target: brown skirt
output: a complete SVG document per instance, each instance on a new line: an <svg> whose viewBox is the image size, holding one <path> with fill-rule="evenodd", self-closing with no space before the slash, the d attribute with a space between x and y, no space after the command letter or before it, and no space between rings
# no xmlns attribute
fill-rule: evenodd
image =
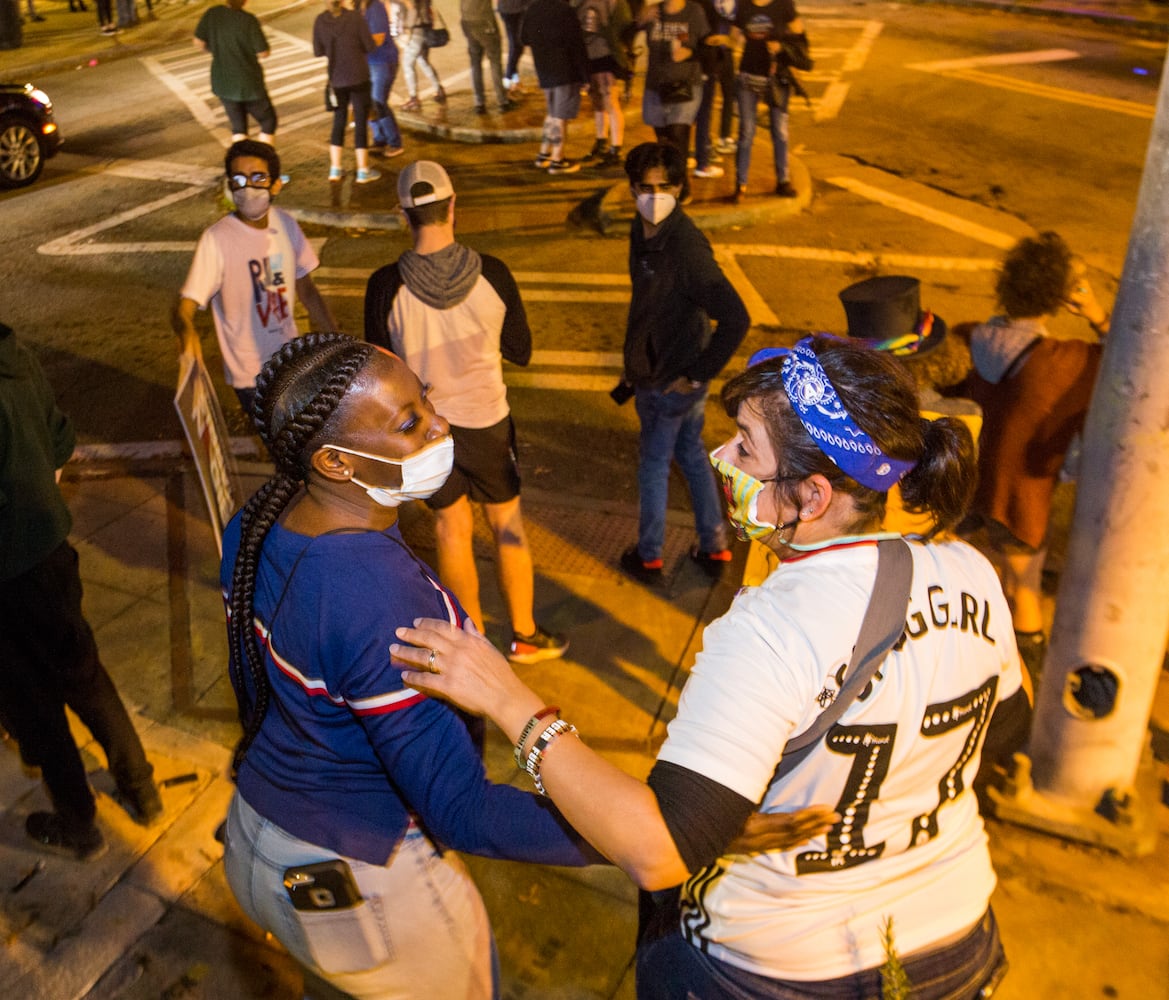
<svg viewBox="0 0 1169 1000"><path fill-rule="evenodd" d="M1102 349L1101 344L1044 337L1035 347L1017 374L995 385L971 372L964 393L983 407L984 422L979 443L980 482L972 508L974 513L1003 525L1022 543L1036 550L1043 546L1055 483L1073 436L1082 428L1097 375Z"/></svg>

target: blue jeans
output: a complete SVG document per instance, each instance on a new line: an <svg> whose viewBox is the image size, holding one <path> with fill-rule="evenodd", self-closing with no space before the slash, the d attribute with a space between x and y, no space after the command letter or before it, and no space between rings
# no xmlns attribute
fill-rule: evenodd
<svg viewBox="0 0 1169 1000"><path fill-rule="evenodd" d="M375 144L398 148L402 146L401 135L395 118L389 104L389 95L398 70L398 63L396 59L392 62L384 61L369 61L372 109L375 117L372 123L373 140Z"/></svg>
<svg viewBox="0 0 1169 1000"><path fill-rule="evenodd" d="M664 541L671 458L676 460L688 484L700 548L708 553L726 548L726 526L714 473L702 436L707 389L705 385L701 390L690 393L668 393L650 388L638 388L634 399L641 426L638 477L640 508L638 553L645 562L660 558Z"/></svg>
<svg viewBox="0 0 1169 1000"><path fill-rule="evenodd" d="M740 125L736 159L736 181L739 186L746 186L753 143L756 131L756 116L757 106L763 98L740 75L737 96ZM790 101L790 88L784 87L782 104L768 105L776 184L790 180L788 172L788 105Z"/></svg>
<svg viewBox="0 0 1169 1000"><path fill-rule="evenodd" d="M677 931L640 947L637 956L636 993L638 1000L868 1000L882 997L880 969L872 969L830 980L803 982L778 980L754 974L704 954ZM993 914L989 909L980 922L958 942L902 959L914 1000L970 1000L991 996L1006 971L1006 961Z"/></svg>

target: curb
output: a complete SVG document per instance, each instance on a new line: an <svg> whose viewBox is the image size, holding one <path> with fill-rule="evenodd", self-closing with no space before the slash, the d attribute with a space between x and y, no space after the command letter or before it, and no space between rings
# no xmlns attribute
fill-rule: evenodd
<svg viewBox="0 0 1169 1000"><path fill-rule="evenodd" d="M395 110L395 116L400 129L415 134L469 144L515 144L532 143L540 141L543 129L536 127L486 129L465 125L454 125L433 122L416 115Z"/></svg>

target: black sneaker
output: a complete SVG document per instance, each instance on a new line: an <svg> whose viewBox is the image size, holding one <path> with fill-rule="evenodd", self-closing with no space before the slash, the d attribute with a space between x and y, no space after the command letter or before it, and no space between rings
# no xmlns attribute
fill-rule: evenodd
<svg viewBox="0 0 1169 1000"><path fill-rule="evenodd" d="M535 167L542 169L546 169L551 165L553 161L550 155L542 152L538 153L533 162Z"/></svg>
<svg viewBox="0 0 1169 1000"><path fill-rule="evenodd" d="M602 163L609 149L609 143L606 139L597 138L591 150L580 160L581 164L585 166Z"/></svg>
<svg viewBox="0 0 1169 1000"><path fill-rule="evenodd" d="M509 98L502 104L498 106L498 113L506 113L518 109L520 105L518 102Z"/></svg>
<svg viewBox="0 0 1169 1000"><path fill-rule="evenodd" d="M537 624L535 631L530 635L514 634L506 656L511 662L525 664L563 657L569 645L568 640L560 635L547 632Z"/></svg>
<svg viewBox="0 0 1169 1000"><path fill-rule="evenodd" d="M149 783L134 790L119 788L114 797L136 823L142 826L148 826L163 814L163 806L159 792L154 782Z"/></svg>
<svg viewBox="0 0 1169 1000"><path fill-rule="evenodd" d="M695 547L690 550L690 556L711 579L720 579L726 568L734 558L730 548L724 548L716 551L708 552Z"/></svg>
<svg viewBox="0 0 1169 1000"><path fill-rule="evenodd" d="M574 173L580 171L580 164L567 159L551 161L548 167L549 174L556 175Z"/></svg>
<svg viewBox="0 0 1169 1000"><path fill-rule="evenodd" d="M487 114L487 109L485 104L476 104L474 107L474 113L478 115L483 115Z"/></svg>
<svg viewBox="0 0 1169 1000"><path fill-rule="evenodd" d="M619 561L620 567L628 574L641 582L648 584L654 584L661 581L663 574L663 562L661 558L649 561L643 560L636 546L632 546L623 552Z"/></svg>
<svg viewBox="0 0 1169 1000"><path fill-rule="evenodd" d="M621 152L620 147L610 147L605 153L603 157L597 164L598 167L606 168L623 165L623 158Z"/></svg>
<svg viewBox="0 0 1169 1000"><path fill-rule="evenodd" d="M75 830L68 827L58 813L39 811L30 814L26 821L26 834L43 848L86 862L95 860L106 852L107 847L104 837L95 824L86 829Z"/></svg>
<svg viewBox="0 0 1169 1000"><path fill-rule="evenodd" d="M798 197L798 190L788 181L782 181L777 184L774 192L776 196L783 198L794 198Z"/></svg>

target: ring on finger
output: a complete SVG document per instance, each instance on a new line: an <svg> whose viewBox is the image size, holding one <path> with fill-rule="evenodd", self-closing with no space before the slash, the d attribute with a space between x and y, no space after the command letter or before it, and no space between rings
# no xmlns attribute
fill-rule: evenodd
<svg viewBox="0 0 1169 1000"><path fill-rule="evenodd" d="M437 654L437 650L431 647L427 660L427 667L428 671L435 672L435 663Z"/></svg>

